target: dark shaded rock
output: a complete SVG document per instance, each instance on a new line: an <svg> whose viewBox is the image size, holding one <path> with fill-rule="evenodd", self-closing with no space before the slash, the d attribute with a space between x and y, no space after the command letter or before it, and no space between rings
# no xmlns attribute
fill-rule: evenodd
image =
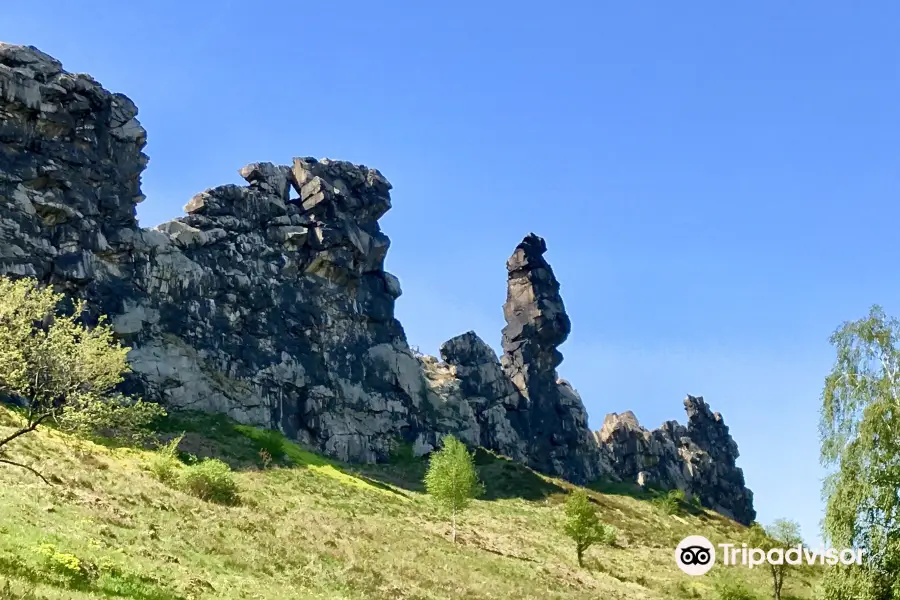
<svg viewBox="0 0 900 600"><path fill-rule="evenodd" d="M532 233L523 239L507 262L508 282L507 300L503 310L507 324L502 333L504 354L501 360L503 370L522 396L513 426L525 441L529 463L538 470L563 476L579 482L591 480L600 474L600 460L587 424L587 415L580 397L568 383L559 381L556 369L563 359L557 347L565 341L572 327L559 292L559 284L543 256L547 248L544 240Z"/></svg>

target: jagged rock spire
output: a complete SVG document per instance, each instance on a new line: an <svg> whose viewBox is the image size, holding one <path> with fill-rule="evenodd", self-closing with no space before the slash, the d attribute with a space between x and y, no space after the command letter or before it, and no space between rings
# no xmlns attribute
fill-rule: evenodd
<svg viewBox="0 0 900 600"><path fill-rule="evenodd" d="M508 280L507 300L503 308L507 325L503 331L504 368L521 392L529 399L533 392L546 392L556 385L556 369L562 361L562 355L557 349L567 338L572 327L559 292L560 286L550 266L543 256L547 249L544 239L532 233L523 239L507 262Z"/></svg>

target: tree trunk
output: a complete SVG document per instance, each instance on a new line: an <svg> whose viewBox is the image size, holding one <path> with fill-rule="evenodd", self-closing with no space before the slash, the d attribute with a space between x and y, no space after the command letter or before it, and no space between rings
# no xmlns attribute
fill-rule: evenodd
<svg viewBox="0 0 900 600"><path fill-rule="evenodd" d="M579 546L578 548L577 546L577 555L578 563L580 567L583 567L583 553L584 549Z"/></svg>
<svg viewBox="0 0 900 600"><path fill-rule="evenodd" d="M456 541L457 528L456 525L456 512L454 509L452 512L452 541L455 545Z"/></svg>

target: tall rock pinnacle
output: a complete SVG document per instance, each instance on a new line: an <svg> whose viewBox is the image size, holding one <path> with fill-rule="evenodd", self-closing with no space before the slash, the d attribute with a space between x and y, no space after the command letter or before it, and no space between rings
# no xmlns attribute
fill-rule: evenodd
<svg viewBox="0 0 900 600"><path fill-rule="evenodd" d="M564 358L557 349L567 338L571 330L571 324L559 292L559 284L550 266L543 257L547 249L545 241L533 233L525 237L507 262L508 278L507 300L503 309L507 325L503 331L504 369L526 398L531 398L533 391L537 394L556 388L556 369Z"/></svg>
<svg viewBox="0 0 900 600"><path fill-rule="evenodd" d="M558 348L570 334L571 324L559 292L559 283L543 256L547 249L545 241L533 233L524 238L507 262L508 280L507 300L503 309L507 325L504 329L502 343L504 354L501 360L504 372L518 389L524 400L522 410L528 415L526 436L530 442L530 456L537 469L552 473L567 473L576 480L588 480L599 474L599 458L587 424L587 415L582 400L569 383L559 380L556 370L563 358Z"/></svg>

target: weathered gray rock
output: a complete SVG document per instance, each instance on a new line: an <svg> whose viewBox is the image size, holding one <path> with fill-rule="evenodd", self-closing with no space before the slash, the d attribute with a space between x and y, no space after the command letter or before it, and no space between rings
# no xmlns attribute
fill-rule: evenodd
<svg viewBox="0 0 900 600"><path fill-rule="evenodd" d="M587 415L580 397L568 383L559 381L556 369L563 359L557 347L564 342L570 333L571 325L559 292L559 284L543 256L547 249L544 240L532 233L523 239L507 262L508 280L507 300L503 309L507 324L503 331L503 355L501 362L504 371L523 397L518 428L528 443L529 464L542 471L562 475L577 481L588 481L602 474L599 457L587 423Z"/></svg>
<svg viewBox="0 0 900 600"><path fill-rule="evenodd" d="M146 133L137 120L138 108L125 96L108 92L89 76L66 73L58 61L32 47L0 44L0 275L29 276L86 300L93 315L107 314L119 336L133 348L129 355L133 372L123 389L172 406L227 414L241 422L275 429L343 460L374 461L386 458L395 440L403 438L421 455L437 446L440 437L450 432L470 444L491 448L546 473L582 482L601 476L685 489L742 521L752 517L752 498L735 463L737 448L718 414L712 414L701 399L687 399L688 427L669 422L654 433L642 429L633 415L613 416L595 436L588 429L584 404L572 386L558 378L559 350L571 328L542 239L532 234L523 239L507 263L508 286L501 358L472 331L447 341L441 348L441 360L412 352L393 310L401 282L383 268L390 241L377 222L391 208L390 183L375 169L340 161L295 158L290 166L255 162L239 170L247 185L223 185L205 190L187 201L185 215L149 230L138 227L134 207L144 199L140 186Z"/></svg>
<svg viewBox="0 0 900 600"><path fill-rule="evenodd" d="M658 429L649 431L641 426L633 413L608 414L602 427L595 435L598 445L617 478L626 481L633 481L642 487L683 490L690 496L698 496L703 504L746 524L750 523L756 518L752 503L752 492L746 488L742 470L736 466L737 448L718 412L713 414L702 398L689 396L684 401L689 418L687 428L673 421L666 422Z"/></svg>
<svg viewBox="0 0 900 600"><path fill-rule="evenodd" d="M346 460L384 459L394 437L418 440L425 427L425 378L392 311L400 290L399 280L382 269L389 242L376 222L390 207L390 185L378 171L338 161L298 159L289 167L260 162L240 169L249 186L224 185L206 190L187 202L187 215L146 231L136 226L135 205L142 200L139 177L148 160L142 151L147 138L136 119L137 109L126 97L108 92L89 76L64 73L59 62L33 48L1 45L0 58L0 273L34 277L87 299L93 312L109 314L116 330L133 348L131 389L173 406L226 413L245 423L275 428ZM291 188L301 197L292 201Z"/></svg>

